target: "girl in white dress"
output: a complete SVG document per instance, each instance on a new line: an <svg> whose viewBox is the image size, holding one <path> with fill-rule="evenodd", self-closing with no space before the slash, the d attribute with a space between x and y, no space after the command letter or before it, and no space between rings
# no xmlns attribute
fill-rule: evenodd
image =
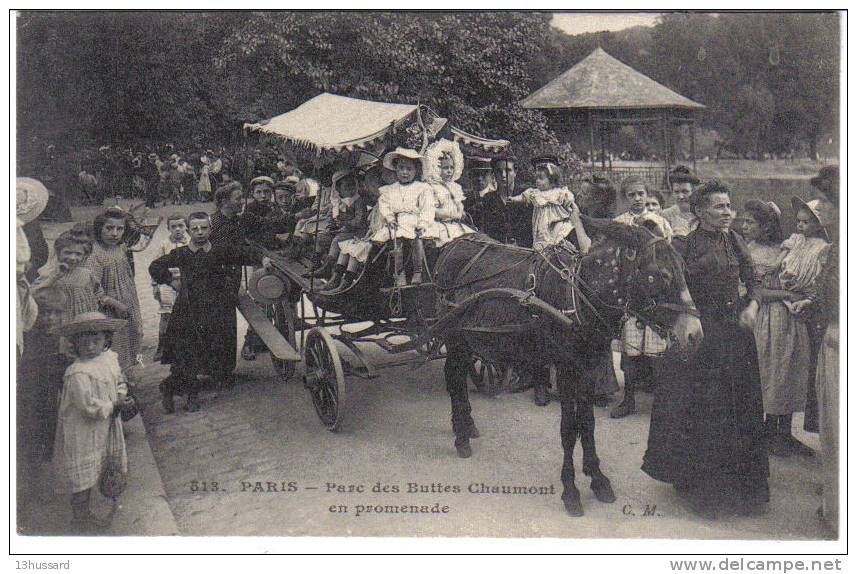
<svg viewBox="0 0 857 574"><path fill-rule="evenodd" d="M562 175L560 169L554 161L533 160L538 162L536 170L536 188L527 189L519 195L510 197L509 201L517 203L527 203L533 206L532 222L533 234L533 249L540 250L563 242L575 230L579 249L585 253L592 244L579 219L579 212L572 193L567 187L561 185Z"/></svg>
<svg viewBox="0 0 857 574"><path fill-rule="evenodd" d="M461 186L457 182L463 171L464 159L458 144L445 139L441 139L429 146L423 159L423 179L431 186L435 201L435 220L433 225L434 245L440 247L465 234L475 233L476 230L461 222L465 214L463 202L464 194Z"/></svg>
<svg viewBox="0 0 857 574"><path fill-rule="evenodd" d="M424 259L422 247L422 239L434 239L435 201L431 186L419 180L422 155L413 149L398 148L384 157L383 164L385 168L396 172L397 182L379 188L378 209L386 225L373 235L372 241L377 244L398 239L403 240L404 245L411 248L413 263L413 272L411 284L421 284ZM403 265L404 258L402 250L394 246L394 263L395 285L399 287L407 285Z"/></svg>
<svg viewBox="0 0 857 574"><path fill-rule="evenodd" d="M55 461L58 471L72 494L73 525L77 530L86 531L109 525L94 516L90 510L91 489L97 485L108 456L108 444L112 424L114 428L112 460L118 461L122 472L127 472L127 459L121 421L118 417L127 399L127 384L116 353L107 349L113 333L127 325L125 320L109 318L96 311L81 314L57 329L57 333L70 339L77 360L66 369L60 403L56 436Z"/></svg>

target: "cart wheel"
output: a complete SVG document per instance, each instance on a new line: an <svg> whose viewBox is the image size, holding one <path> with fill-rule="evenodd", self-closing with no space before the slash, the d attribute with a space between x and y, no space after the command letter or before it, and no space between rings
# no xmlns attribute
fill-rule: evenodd
<svg viewBox="0 0 857 574"><path fill-rule="evenodd" d="M297 348L295 330L295 311L290 302L285 300L278 303L266 306L266 314L277 329L296 350ZM275 370L280 376L283 382L286 382L294 375L296 367L294 361L285 361L278 359L271 352L270 354L272 363Z"/></svg>
<svg viewBox="0 0 857 574"><path fill-rule="evenodd" d="M345 394L345 378L340 358L333 338L323 328L315 327L308 332L303 352L304 358L304 385L310 393L314 407L323 424L331 431L337 431L344 416Z"/></svg>

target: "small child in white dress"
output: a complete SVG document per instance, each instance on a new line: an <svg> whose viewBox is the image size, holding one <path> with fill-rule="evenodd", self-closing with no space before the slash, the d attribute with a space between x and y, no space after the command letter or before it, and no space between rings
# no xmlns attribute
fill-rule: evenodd
<svg viewBox="0 0 857 574"><path fill-rule="evenodd" d="M796 197L791 200L796 214L796 225L797 231L782 243L783 252L778 261L780 269L779 277L784 289L802 294L802 298L797 301L782 301L791 313L798 314L811 303L814 297L816 280L826 259L829 244L819 208L819 200L813 200L806 203Z"/></svg>
<svg viewBox="0 0 857 574"><path fill-rule="evenodd" d="M435 201L435 218L433 226L434 243L436 247L440 247L463 235L475 233L475 229L461 222L465 215L463 188L456 182L462 176L464 159L458 143L445 139L441 139L429 146L423 158L423 179L431 186Z"/></svg>
<svg viewBox="0 0 857 574"><path fill-rule="evenodd" d="M424 255L422 247L422 239L434 239L435 200L431 187L426 183L419 180L422 156L419 152L411 149L398 148L384 156L383 163L384 168L395 172L397 179L395 183L380 187L379 192L378 209L385 222L384 226L372 236L373 243L385 243L391 240L402 240L412 251L413 270L411 284L420 284L422 280L422 271L424 264ZM404 269L404 256L401 248L393 247L395 284L398 288L407 284Z"/></svg>
<svg viewBox="0 0 857 574"><path fill-rule="evenodd" d="M556 158L548 158L539 158L532 160L536 165L536 188L531 188L516 196L509 197L509 201L517 203L527 203L533 206L532 224L533 236L533 248L539 250L562 243L575 230L580 252L588 252L591 242L580 222L578 209L571 191L562 184L562 174L557 164Z"/></svg>
<svg viewBox="0 0 857 574"><path fill-rule="evenodd" d="M128 323L122 319L112 319L96 311L81 314L55 330L60 335L70 339L76 358L75 362L66 369L60 402L56 435L55 458L57 469L72 494L71 501L73 515L72 524L76 530L85 532L108 526L107 522L96 518L90 511L91 490L99 483L100 476L109 456L120 465L122 472L127 472L127 459L121 421L119 415L127 400L127 380L120 367L117 354L107 348L112 335ZM107 453L112 424L114 452Z"/></svg>

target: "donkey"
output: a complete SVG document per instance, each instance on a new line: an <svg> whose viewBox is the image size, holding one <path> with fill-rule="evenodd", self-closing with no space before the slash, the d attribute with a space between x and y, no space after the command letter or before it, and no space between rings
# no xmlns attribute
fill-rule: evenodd
<svg viewBox="0 0 857 574"><path fill-rule="evenodd" d="M442 332L447 351L445 377L452 408L452 424L458 456L465 458L472 456L470 439L478 436L468 396L467 375L474 354L497 365L514 367L518 372L535 370L545 376L547 366L555 364L561 408L561 437L564 454L561 476L563 491L561 498L569 515L582 516L583 510L575 480L573 453L578 436L583 448L583 473L591 478L591 488L599 501L609 503L616 500L609 478L601 471L595 447L593 400L591 389L592 374L608 355L610 341L618 336L623 317L634 316L674 339L673 352L690 352L701 341L702 329L683 277L683 261L667 241L644 228L581 216L588 231L596 238L589 253L582 257L567 245L554 246L541 252L500 244L480 234L461 237L442 250L434 271L439 304L449 309L433 332Z"/></svg>

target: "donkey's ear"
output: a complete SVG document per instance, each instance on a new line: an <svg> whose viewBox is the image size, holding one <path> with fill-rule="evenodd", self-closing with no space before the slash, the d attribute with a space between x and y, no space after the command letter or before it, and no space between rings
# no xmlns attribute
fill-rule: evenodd
<svg viewBox="0 0 857 574"><path fill-rule="evenodd" d="M640 241L639 229L629 225L614 221L610 219L592 218L581 214L580 217L585 229L589 233L600 233L625 245L633 246L637 245Z"/></svg>

